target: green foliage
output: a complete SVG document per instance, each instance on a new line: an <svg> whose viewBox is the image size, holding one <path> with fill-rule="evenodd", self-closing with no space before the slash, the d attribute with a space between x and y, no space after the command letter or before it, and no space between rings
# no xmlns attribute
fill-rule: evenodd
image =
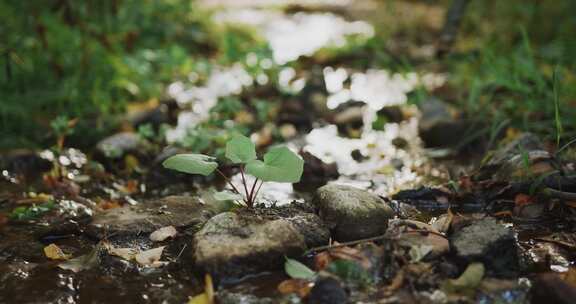
<svg viewBox="0 0 576 304"><path fill-rule="evenodd" d="M257 158L256 153L255 146L249 138L242 136L234 136L226 145L226 157L234 163L247 163Z"/></svg>
<svg viewBox="0 0 576 304"><path fill-rule="evenodd" d="M121 113L127 102L144 100L159 96L165 84L186 75L196 68L192 55L205 56L217 47L217 38L206 34L209 28L206 16L196 10L193 1L185 0L137 1L98 0L78 1L9 1L0 2L0 17L3 25L0 30L0 64L2 68L0 75L0 95L2 99L0 110L0 128L3 132L2 145L28 145L36 143L44 136L42 129L52 117L59 115L82 118L91 117L110 117L105 115Z"/></svg>
<svg viewBox="0 0 576 304"><path fill-rule="evenodd" d="M189 174L198 174L206 176L211 174L219 165L214 161L216 159L207 155L199 154L179 154L171 157L167 159L163 162L163 166L166 168Z"/></svg>
<svg viewBox="0 0 576 304"><path fill-rule="evenodd" d="M43 214L55 208L55 204L52 200L48 202L37 205L33 205L28 207L24 206L18 207L13 210L10 214L9 217L16 220L29 220L37 218Z"/></svg>
<svg viewBox="0 0 576 304"><path fill-rule="evenodd" d="M348 283L352 284L356 284L360 286L365 286L372 282L370 275L358 262L351 260L346 260L342 259L331 262L327 268L327 271L337 276L342 279Z"/></svg>
<svg viewBox="0 0 576 304"><path fill-rule="evenodd" d="M232 162L236 164L240 164L240 170L242 177L244 192L244 202L248 207L252 207L262 184L256 189L257 181L291 182L291 183L299 181L303 172L303 167L304 161L297 155L285 147L276 147L271 149L264 156L264 161L256 160L256 153L255 146L248 137L240 135L236 135L226 143L226 157ZM179 154L171 157L163 162L163 166L169 169L191 174L200 174L205 176L210 174L217 169L218 165L215 158L200 154ZM230 182L226 176L222 176L227 180L234 193L225 192L221 192L214 195L214 199L229 200L237 200L241 195L240 191ZM247 173L253 175L256 179L251 187L247 184L244 174L245 168ZM217 173L222 174L218 169Z"/></svg>
<svg viewBox="0 0 576 304"><path fill-rule="evenodd" d="M294 279L298 279L311 280L315 278L317 274L312 270L305 265L298 261L287 257L284 266L285 271L290 277Z"/></svg>
<svg viewBox="0 0 576 304"><path fill-rule="evenodd" d="M246 167L248 173L264 181L285 182L297 182L300 180L303 170L304 161L286 147L277 147L270 149L270 151L264 155L264 161L257 160L253 160L248 163Z"/></svg>

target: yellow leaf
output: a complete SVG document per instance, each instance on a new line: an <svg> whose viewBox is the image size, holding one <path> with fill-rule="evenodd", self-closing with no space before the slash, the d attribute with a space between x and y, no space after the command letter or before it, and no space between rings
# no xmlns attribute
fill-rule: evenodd
<svg viewBox="0 0 576 304"><path fill-rule="evenodd" d="M44 252L47 258L55 260L68 260L71 256L72 255L66 254L58 247L58 246L54 244L47 245L49 246L44 247Z"/></svg>
<svg viewBox="0 0 576 304"><path fill-rule="evenodd" d="M205 292L203 293L190 298L187 304L214 304L214 292L212 280L210 274L206 274L205 277Z"/></svg>

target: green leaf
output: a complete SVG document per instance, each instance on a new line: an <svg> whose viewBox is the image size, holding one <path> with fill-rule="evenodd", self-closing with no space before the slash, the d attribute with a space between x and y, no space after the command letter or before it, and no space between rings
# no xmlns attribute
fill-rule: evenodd
<svg viewBox="0 0 576 304"><path fill-rule="evenodd" d="M331 273L337 276L343 280L349 283L364 286L372 282L370 275L358 262L351 260L335 260L329 264L326 270Z"/></svg>
<svg viewBox="0 0 576 304"><path fill-rule="evenodd" d="M200 174L206 176L212 173L218 166L213 157L201 154L178 154L166 159L163 163L163 167L181 172L192 174Z"/></svg>
<svg viewBox="0 0 576 304"><path fill-rule="evenodd" d="M284 266L285 270L285 271L291 278L298 279L303 279L308 280L312 279L316 276L316 272L310 269L305 265L301 263L296 260L288 258L286 258L286 261Z"/></svg>
<svg viewBox="0 0 576 304"><path fill-rule="evenodd" d="M248 138L242 135L237 135L227 142L226 147L226 157L235 163L246 163L256 159L256 152L254 143Z"/></svg>
<svg viewBox="0 0 576 304"><path fill-rule="evenodd" d="M243 198L243 196L239 194L228 191L221 191L213 194L213 198L216 200L221 201L233 200L231 201L238 200L242 200Z"/></svg>
<svg viewBox="0 0 576 304"><path fill-rule="evenodd" d="M303 170L304 161L297 155L286 147L277 147L269 150L264 156L264 161L257 160L253 160L248 163L246 167L247 173L252 175L264 181L283 182L287 182L294 183L300 181Z"/></svg>

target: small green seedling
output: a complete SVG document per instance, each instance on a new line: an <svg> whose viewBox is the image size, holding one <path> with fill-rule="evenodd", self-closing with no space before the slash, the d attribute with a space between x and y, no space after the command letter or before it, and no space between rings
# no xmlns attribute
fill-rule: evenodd
<svg viewBox="0 0 576 304"><path fill-rule="evenodd" d="M201 154L178 154L166 159L162 164L166 168L190 174L198 174L206 176L215 171L223 177L231 187L231 192L226 191L216 193L214 197L218 200L242 200L247 207L253 207L257 196L263 183L268 181L275 182L295 183L300 181L303 170L304 161L297 155L286 147L282 146L272 148L263 156L263 161L257 159L255 146L248 137L237 135L227 142L226 147L225 156L235 164L239 165L244 191L244 195L218 168L218 164L215 158ZM257 178L250 188L246 181L245 174L249 174Z"/></svg>

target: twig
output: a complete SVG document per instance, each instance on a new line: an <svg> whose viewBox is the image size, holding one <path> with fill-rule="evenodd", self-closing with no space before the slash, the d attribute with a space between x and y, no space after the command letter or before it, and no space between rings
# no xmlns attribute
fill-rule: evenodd
<svg viewBox="0 0 576 304"><path fill-rule="evenodd" d="M453 45L455 41L460 27L461 21L465 13L467 5L469 4L470 0L454 0L451 5L446 14L444 26L442 32L440 36L440 43L439 48L437 54L441 57L449 52Z"/></svg>
<svg viewBox="0 0 576 304"><path fill-rule="evenodd" d="M561 191L550 188L546 188L542 190L542 194L547 197L550 198L554 198L566 200L571 201L576 201L576 193L568 192Z"/></svg>
<svg viewBox="0 0 576 304"><path fill-rule="evenodd" d="M382 235L378 236L369 238L346 242L335 244L337 245L328 245L312 248L306 252L305 253L304 255L306 255L313 252L317 252L331 249L336 248L359 244L361 243L374 241L384 239L388 237L387 235Z"/></svg>
<svg viewBox="0 0 576 304"><path fill-rule="evenodd" d="M226 181L232 188L235 193L240 194L241 194L236 187L232 184L230 180L222 171L217 168L216 167L216 172L218 172Z"/></svg>

